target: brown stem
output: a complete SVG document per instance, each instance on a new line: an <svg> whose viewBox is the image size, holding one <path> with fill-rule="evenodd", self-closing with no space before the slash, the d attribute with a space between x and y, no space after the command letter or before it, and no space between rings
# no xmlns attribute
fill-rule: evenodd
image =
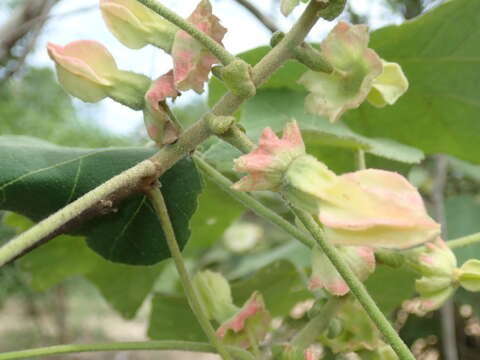
<svg viewBox="0 0 480 360"><path fill-rule="evenodd" d="M254 5L248 0L233 0L242 6L246 9L261 23L270 31L274 33L280 30L278 27L269 17L264 14Z"/></svg>

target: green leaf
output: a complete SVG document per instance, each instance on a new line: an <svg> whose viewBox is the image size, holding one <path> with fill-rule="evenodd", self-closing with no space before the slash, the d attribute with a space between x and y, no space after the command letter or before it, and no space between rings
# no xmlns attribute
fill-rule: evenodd
<svg viewBox="0 0 480 360"><path fill-rule="evenodd" d="M198 199L198 209L191 219L190 228L191 226L191 236L185 251L197 252L211 247L216 241L220 239L224 232L232 223L238 219L245 210L243 206L241 205L216 185L209 180L205 179L204 189Z"/></svg>
<svg viewBox="0 0 480 360"><path fill-rule="evenodd" d="M250 277L232 284L232 293L236 304L241 305L247 300L254 291L259 291L263 296L267 308L273 317L278 316L284 316L288 314L296 303L312 297L312 294L307 290L300 274L294 265L288 261L284 260L279 260L263 268L256 272Z"/></svg>
<svg viewBox="0 0 480 360"><path fill-rule="evenodd" d="M43 291L75 275L82 275L95 285L106 301L125 318L133 318L137 311L153 288L158 276L163 269L165 262L154 266L133 266L109 262L101 257L89 248L83 238L65 235L61 235L51 240L46 244L35 249L19 259L20 269L29 274L30 285L34 290ZM21 215L9 213L4 222L18 232L24 231L33 225L32 221Z"/></svg>
<svg viewBox="0 0 480 360"><path fill-rule="evenodd" d="M235 267L233 271L228 274L228 279L236 279L256 272L262 268L267 266L272 263L279 260L287 260L299 268L305 268L310 266L311 258L311 250L303 244L297 241L290 241L285 244L263 252L259 253L250 254L239 259L238 263Z"/></svg>
<svg viewBox="0 0 480 360"><path fill-rule="evenodd" d="M410 83L410 89L395 105L379 109L365 103L357 110L347 113L345 119L352 128L369 136L388 137L403 143L418 147L427 153L443 152L476 163L480 163L480 124L478 120L480 84L480 41L480 2L468 0L453 0L444 3L422 16L399 26L391 26L375 31L372 35L370 45L386 60L400 63Z"/></svg>
<svg viewBox="0 0 480 360"><path fill-rule="evenodd" d="M136 266L112 263L101 259L90 270L85 276L88 280L94 284L108 303L125 318L129 319L134 317L136 313L152 290L156 281L164 266L163 262L154 266Z"/></svg>
<svg viewBox="0 0 480 360"><path fill-rule="evenodd" d="M181 295L177 295L157 294L152 300L152 308L150 316L148 332L148 337L155 340L173 340L196 341L206 341L206 338L199 324L191 310L185 297Z"/></svg>
<svg viewBox="0 0 480 360"><path fill-rule="evenodd" d="M0 138L0 184L0 209L13 211L24 215L35 221L40 220L119 173L152 155L154 149L140 148L117 148L89 149L71 148L56 146L40 140L24 137L5 136ZM75 230L73 234L86 236L90 247L108 260L135 265L150 265L169 257L169 252L158 220L146 197L142 195L134 195L123 202L117 212L95 218L79 229ZM201 189L201 182L195 166L189 157L180 161L160 178L166 202L179 243L182 247L190 237L189 221L196 208L196 198Z"/></svg>
<svg viewBox="0 0 480 360"><path fill-rule="evenodd" d="M453 239L469 235L480 231L480 224L478 220L480 217L480 202L471 196L463 195L447 198L445 205L447 223L448 239ZM473 258L476 259L480 259L480 244L478 243L467 247L455 249L454 252L457 257L458 265L460 266L466 261Z"/></svg>
<svg viewBox="0 0 480 360"><path fill-rule="evenodd" d="M403 301L413 297L415 293L415 288L414 283L416 275L407 268L403 267L399 268L392 268L381 265L376 268L375 273L370 276L365 283L368 291L382 311L387 315L401 305Z"/></svg>
<svg viewBox="0 0 480 360"><path fill-rule="evenodd" d="M43 291L48 289L75 275L83 274L90 270L99 261L104 261L90 249L86 245L83 238L66 235L60 235L48 242L42 246L35 249L18 260L21 270L29 274L30 281L29 284L34 290ZM30 228L34 223L27 218L21 215L13 213L8 213L4 219L4 223L12 229L18 234Z"/></svg>

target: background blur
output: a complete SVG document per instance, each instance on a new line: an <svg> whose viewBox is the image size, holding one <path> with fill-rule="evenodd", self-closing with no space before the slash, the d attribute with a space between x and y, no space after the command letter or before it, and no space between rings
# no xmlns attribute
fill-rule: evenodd
<svg viewBox="0 0 480 360"><path fill-rule="evenodd" d="M76 39L94 39L106 44L122 69L140 72L152 77L162 74L172 66L168 56L150 46L138 51L129 50L120 44L108 31L101 18L97 0L0 0L0 135L25 135L38 137L62 145L85 147L104 147L116 145L144 145L147 141L141 115L110 100L103 101L99 104L85 104L66 95L55 80L54 68L46 53L47 41L63 45ZM0 351L4 351L70 342L96 342L110 340L145 340L151 303L146 301L137 313L124 313L109 302L108 298L119 294L109 294L98 279L93 280L87 276L74 276L58 284L53 280L35 284L24 266L11 266L0 273ZM302 257L301 250L278 246L285 240L282 235L249 213L241 217L224 236L220 245L199 257L195 250L190 251L201 264L229 260L231 278L240 278L251 264L242 264L238 254L251 250L257 257L257 269L268 261L262 256L272 248ZM235 54L268 43L272 32L246 9L244 0L211 0L215 13L228 29L223 45ZM397 24L416 16L436 5L439 1L417 0L352 0L341 18L354 23L367 23L374 29L390 24ZM404 329L403 335L416 350L417 359L438 360L438 312L426 319L407 319L400 310L398 320ZM475 314L480 306L478 297L471 295L458 302L456 310L459 343L464 359L479 359L480 326ZM469 194L469 203L451 201L451 214L458 216L459 211L469 214L480 209L479 205L470 195L477 192L480 172L477 167L457 165L451 173L451 192ZM186 93L174 104L174 110L182 121L187 123L196 119L206 108L206 93L201 96ZM280 14L278 0L250 0L278 29L287 30L303 10L301 5L287 19ZM174 270L170 265L161 263L161 274L156 281L155 291L164 291L177 286ZM410 171L410 175L428 191L432 178L428 161ZM196 0L164 0L163 3L183 16L187 16L197 4ZM152 356L145 353L104 353L94 358L111 359L144 359ZM311 33L309 41L319 42L335 23L320 21ZM10 228L0 227L0 241L14 235ZM61 356L70 359L91 357L91 355ZM15 225L25 220L13 217L8 221ZM478 231L473 219L467 226ZM292 322L301 317L292 311Z"/></svg>

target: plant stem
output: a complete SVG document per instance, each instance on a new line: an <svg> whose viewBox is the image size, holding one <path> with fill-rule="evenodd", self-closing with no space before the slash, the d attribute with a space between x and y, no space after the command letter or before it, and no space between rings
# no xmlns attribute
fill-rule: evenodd
<svg viewBox="0 0 480 360"><path fill-rule="evenodd" d="M66 206L61 210L53 214L26 231L20 234L0 248L0 267L7 263L21 254L26 250L37 243L41 239L46 237L69 222L71 220L81 215L84 211L93 207L101 205L101 201L109 198L115 192L121 190L138 187L143 179L151 177L155 179L157 172L157 168L151 160L146 160L112 178L98 187Z"/></svg>
<svg viewBox="0 0 480 360"><path fill-rule="evenodd" d="M170 252L175 264L189 304L194 314L210 342L217 350L221 357L225 360L230 360L231 356L215 333L215 331L211 324L199 299L198 293L192 283L191 279L187 270L179 247L176 238L173 228L163 196L158 186L154 186L148 193L163 229Z"/></svg>
<svg viewBox="0 0 480 360"><path fill-rule="evenodd" d="M235 60L235 56L229 53L223 46L200 30L195 26L166 7L155 0L136 0L139 2L186 32L198 41L204 46L224 65L226 65Z"/></svg>
<svg viewBox="0 0 480 360"><path fill-rule="evenodd" d="M476 233L467 236L448 241L446 243L451 249L455 249L470 246L476 244L480 242L480 233Z"/></svg>
<svg viewBox="0 0 480 360"><path fill-rule="evenodd" d="M211 110L193 125L184 131L175 144L163 147L157 154L92 190L44 220L9 242L0 249L0 266L14 259L29 248L43 241L53 233L61 234L63 226L89 210L96 204L109 198L114 192L121 190L124 197L134 193L138 190L135 186L143 179L152 176L158 177L166 171L187 154L191 152L211 135L207 119L210 114L231 116L245 100L228 91ZM252 77L257 88L263 83L291 57L291 50L300 44L319 18L319 12L323 6L320 2L312 1L308 5L305 11L297 22L287 34L282 41L254 66Z"/></svg>
<svg viewBox="0 0 480 360"><path fill-rule="evenodd" d="M353 293L365 310L368 315L382 333L397 355L400 360L416 360L407 346L401 339L385 316L368 293L363 284L355 275L343 258L339 254L334 246L324 239L323 233L321 229L312 217L306 212L302 210L293 208L294 212L307 229L313 236L325 254L348 285Z"/></svg>
<svg viewBox="0 0 480 360"><path fill-rule="evenodd" d="M291 342L292 346L302 349L307 347L313 343L317 340L319 335L326 330L329 325L331 320L336 313L343 299L339 298L332 297L328 301L322 308L320 312L307 323L294 337Z"/></svg>
<svg viewBox="0 0 480 360"><path fill-rule="evenodd" d="M357 166L358 170L365 170L366 168L366 162L365 155L365 151L361 149L356 150Z"/></svg>
<svg viewBox="0 0 480 360"><path fill-rule="evenodd" d="M203 173L207 175L213 182L233 198L258 215L265 218L282 229L286 232L305 245L311 248L315 245L315 241L306 233L302 231L279 215L264 205L246 192L237 191L231 188L233 184L228 178L223 175L199 156L195 154L194 158L197 165Z"/></svg>
<svg viewBox="0 0 480 360"><path fill-rule="evenodd" d="M32 358L38 358L38 357L71 353L92 352L118 351L139 350L177 350L197 352L208 353L216 353L215 347L209 344L203 343L176 341L149 341L147 342L119 342L105 343L83 344L74 344L53 346L41 348L0 353L0 360L8 360ZM253 356L245 350L238 348L229 346L228 349L237 359L246 360L255 360Z"/></svg>

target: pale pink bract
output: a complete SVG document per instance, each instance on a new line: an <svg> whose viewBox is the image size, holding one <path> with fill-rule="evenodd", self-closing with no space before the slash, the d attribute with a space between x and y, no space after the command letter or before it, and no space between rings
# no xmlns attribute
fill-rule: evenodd
<svg viewBox="0 0 480 360"><path fill-rule="evenodd" d="M183 30L179 30L176 34L172 49L172 55L174 62L174 75L176 88L182 91L193 89L199 94L204 92L204 83L208 80L208 76L211 69L212 65L219 62L205 47ZM212 8L209 0L202 0L187 20L197 27L201 31L208 35L220 44L227 30L220 24L218 17L212 14Z"/></svg>

